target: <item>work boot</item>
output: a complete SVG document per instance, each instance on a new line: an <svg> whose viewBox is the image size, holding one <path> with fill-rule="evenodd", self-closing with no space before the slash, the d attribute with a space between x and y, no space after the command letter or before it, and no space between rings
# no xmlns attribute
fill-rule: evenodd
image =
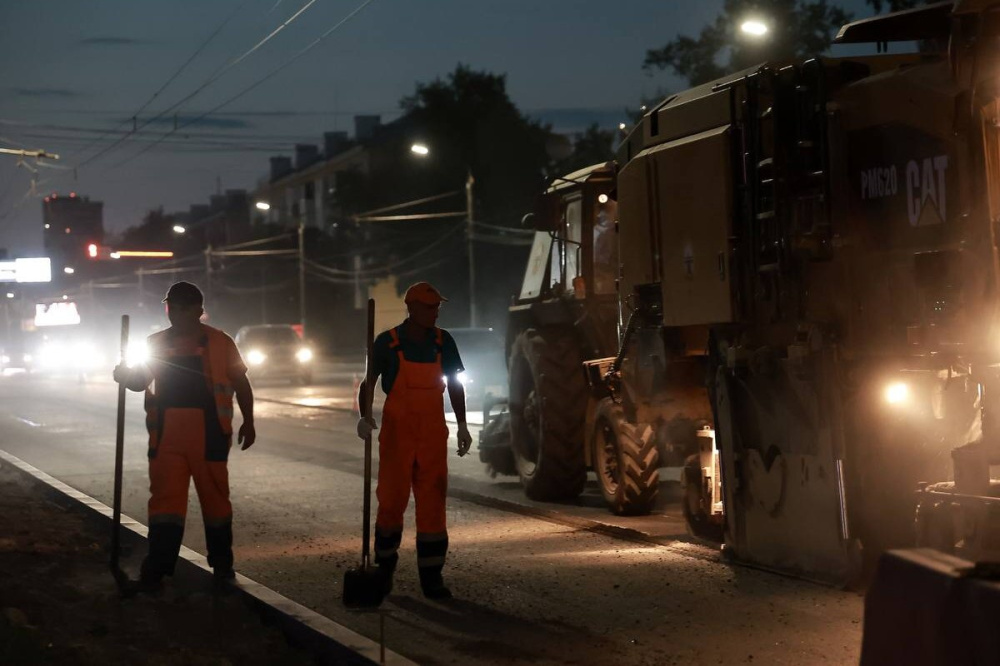
<svg viewBox="0 0 1000 666"><path fill-rule="evenodd" d="M382 592L383 596L388 596L393 591L393 582L395 567L395 562L391 565L382 563L377 566L376 571L382 586Z"/></svg>
<svg viewBox="0 0 1000 666"><path fill-rule="evenodd" d="M142 563L140 581L147 581L150 586L160 582L164 576L173 575L183 537L184 527L173 523L155 523L149 526L148 535L148 552Z"/></svg>
<svg viewBox="0 0 1000 666"><path fill-rule="evenodd" d="M375 534L375 562L379 576L382 582L383 595L388 596L393 588L393 577L399 559L398 552L402 534L402 528L384 529L376 525Z"/></svg>
<svg viewBox="0 0 1000 666"><path fill-rule="evenodd" d="M232 548L233 535L231 522L226 522L222 524L210 525L207 522L204 526L208 564L212 567L216 580L230 580L234 578L233 566L234 558Z"/></svg>
<svg viewBox="0 0 1000 666"><path fill-rule="evenodd" d="M144 574L137 580L126 579L119 582L119 588L121 596L125 598L130 598L140 594L151 596L159 596L162 592L164 588L162 576Z"/></svg>
<svg viewBox="0 0 1000 666"><path fill-rule="evenodd" d="M213 571L213 578L216 583L227 583L235 580L236 574L234 570L230 567L228 568L215 568Z"/></svg>
<svg viewBox="0 0 1000 666"><path fill-rule="evenodd" d="M419 572L420 582L423 594L426 598L434 600L440 600L451 599L453 596L449 588L444 584L441 572L442 566L434 566L432 567L423 567L419 568Z"/></svg>

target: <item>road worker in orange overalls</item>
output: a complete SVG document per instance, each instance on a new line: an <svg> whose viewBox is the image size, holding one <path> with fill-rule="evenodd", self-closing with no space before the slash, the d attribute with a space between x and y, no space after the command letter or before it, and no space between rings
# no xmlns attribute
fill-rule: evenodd
<svg viewBox="0 0 1000 666"><path fill-rule="evenodd" d="M435 326L443 296L431 284L421 282L410 286L404 297L409 316L402 324L379 335L374 342L372 381L381 376L386 397L379 440L379 465L377 489L378 508L375 531L375 560L382 574L386 594L390 593L403 529L403 517L412 489L416 513L416 541L419 576L423 594L430 599L447 599L453 595L444 583L442 573L448 548L446 517L448 427L445 422L443 396L446 386L458 424L458 455L464 456L473 442L466 423L465 392L458 376L464 369L457 347L451 335ZM364 439L377 427L372 414L363 414L358 423L358 436ZM364 381L359 395L364 395Z"/></svg>
<svg viewBox="0 0 1000 666"><path fill-rule="evenodd" d="M203 296L198 287L185 281L172 284L164 300L171 327L148 337L148 361L134 369L122 364L115 368L114 379L134 391L145 391L146 422L149 438L150 499L148 504L149 524L149 551L141 566L140 591L155 591L165 575L172 575L183 537L190 481L194 480L203 515L208 559L218 583L234 578L232 543L232 508L229 496L227 461L231 444L234 393L244 419L237 438L244 451L256 441L253 413L253 393L246 374L247 369L234 342L226 333L201 323Z"/></svg>

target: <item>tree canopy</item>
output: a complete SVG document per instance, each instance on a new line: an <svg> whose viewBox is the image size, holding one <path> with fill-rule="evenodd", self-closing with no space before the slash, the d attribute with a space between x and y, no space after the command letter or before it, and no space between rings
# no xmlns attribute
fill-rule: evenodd
<svg viewBox="0 0 1000 666"><path fill-rule="evenodd" d="M701 84L764 61L791 58L804 58L826 51L840 26L853 19L850 13L826 0L725 0L722 12L695 37L681 35L659 48L648 50L643 66L647 71L655 69L672 71L693 86ZM741 33L741 24L752 17L764 21L770 29L766 39L757 39ZM869 4L883 0L868 0ZM888 0L894 3L907 0Z"/></svg>
<svg viewBox="0 0 1000 666"><path fill-rule="evenodd" d="M400 104L413 127L423 134L431 153L420 168L454 186L463 183L469 170L474 178L477 203L483 214L498 222L506 218L517 218L530 208L532 197L544 184L549 158L546 148L550 133L549 128L524 116L509 97L506 88L506 76L474 70L461 64L445 78L417 85L414 94L403 98Z"/></svg>
<svg viewBox="0 0 1000 666"><path fill-rule="evenodd" d="M913 8L920 4L930 4L938 0L866 0L866 4L872 7L876 14L880 14L884 12L894 12L903 10Z"/></svg>

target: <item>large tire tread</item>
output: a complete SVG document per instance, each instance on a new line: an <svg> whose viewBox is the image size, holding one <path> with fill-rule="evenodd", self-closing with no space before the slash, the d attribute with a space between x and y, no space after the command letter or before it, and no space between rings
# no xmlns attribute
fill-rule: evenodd
<svg viewBox="0 0 1000 666"><path fill-rule="evenodd" d="M659 454L652 428L645 424L638 425L627 422L622 406L605 397L598 406L594 429L602 429L605 422L611 425L612 431L616 434L619 472L618 486L615 493L609 493L600 482L602 492L612 511L619 515L647 515L655 505L659 489ZM597 446L603 446L601 430L596 430L593 440ZM599 452L595 450L595 466L600 459Z"/></svg>
<svg viewBox="0 0 1000 666"><path fill-rule="evenodd" d="M527 436L526 425L512 413L511 426L512 439L522 483L529 498L542 501L575 499L582 492L586 479L583 449L584 443L583 432L588 395L578 343L572 332L558 329L528 329L519 335L512 346L510 367L513 375L520 356L527 363L540 401L539 454L531 471L517 444ZM512 376L512 398L515 389Z"/></svg>

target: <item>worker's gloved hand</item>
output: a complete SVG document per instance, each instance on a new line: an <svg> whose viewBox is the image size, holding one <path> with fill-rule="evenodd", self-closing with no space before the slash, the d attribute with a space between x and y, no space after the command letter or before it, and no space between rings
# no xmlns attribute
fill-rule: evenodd
<svg viewBox="0 0 1000 666"><path fill-rule="evenodd" d="M460 422L458 425L458 431L457 435L458 443L458 454L460 457L466 455L470 448L473 440L471 435L465 422Z"/></svg>
<svg viewBox="0 0 1000 666"><path fill-rule="evenodd" d="M360 439L365 439L371 436L373 430L377 430L377 425L373 417L369 416L370 417L364 417L359 420L357 424L357 434Z"/></svg>

